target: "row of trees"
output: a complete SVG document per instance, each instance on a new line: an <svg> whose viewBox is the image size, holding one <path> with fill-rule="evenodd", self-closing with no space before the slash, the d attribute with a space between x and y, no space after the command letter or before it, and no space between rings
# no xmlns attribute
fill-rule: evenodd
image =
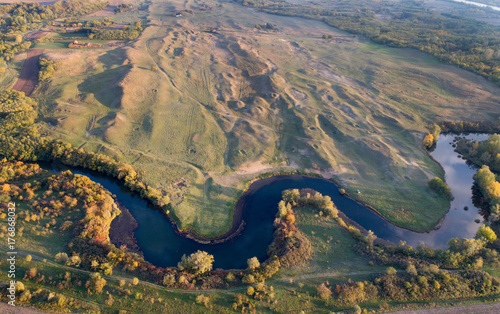
<svg viewBox="0 0 500 314"><path fill-rule="evenodd" d="M317 296L324 300L334 297L334 303L338 306L350 306L368 302L378 302L382 301L393 302L443 300L469 298L492 295L500 292L500 281L486 272L476 271L450 272L441 270L435 265L426 266L418 269L412 264L408 264L406 271L400 272L391 267L387 268L386 273L372 280L330 285L324 283L317 286ZM357 305L358 313L362 310Z"/></svg>
<svg viewBox="0 0 500 314"><path fill-rule="evenodd" d="M114 40L131 40L135 39L139 36L143 29L140 20L134 23L133 27L127 26L120 30L112 30L92 28L88 34L88 39Z"/></svg>

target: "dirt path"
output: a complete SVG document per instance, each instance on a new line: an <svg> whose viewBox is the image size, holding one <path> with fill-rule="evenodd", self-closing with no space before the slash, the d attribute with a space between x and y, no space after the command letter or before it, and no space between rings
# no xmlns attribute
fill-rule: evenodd
<svg viewBox="0 0 500 314"><path fill-rule="evenodd" d="M27 52L27 57L25 61L19 77L12 89L17 91L24 92L28 96L30 96L34 90L38 82L38 78L39 68L38 61L40 56L44 50L42 49L32 49Z"/></svg>
<svg viewBox="0 0 500 314"><path fill-rule="evenodd" d="M391 312L389 313L398 314L451 314L462 313L473 314L496 313L500 313L500 303L495 303L491 304L483 304L460 306L454 307L438 308L426 309L410 310Z"/></svg>

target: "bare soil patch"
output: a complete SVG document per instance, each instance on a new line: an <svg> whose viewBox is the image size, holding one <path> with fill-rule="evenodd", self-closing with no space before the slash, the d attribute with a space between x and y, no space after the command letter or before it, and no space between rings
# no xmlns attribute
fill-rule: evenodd
<svg viewBox="0 0 500 314"><path fill-rule="evenodd" d="M95 12L88 15L85 16L87 17L104 17L113 16L115 13L116 5L108 5L106 8L100 11ZM117 2L124 2L122 1L114 1Z"/></svg>
<svg viewBox="0 0 500 314"><path fill-rule="evenodd" d="M27 35L27 39L32 40L39 39L45 36L51 32L48 31L35 31Z"/></svg>
<svg viewBox="0 0 500 314"><path fill-rule="evenodd" d="M17 91L24 92L28 96L30 96L34 90L36 85L38 82L38 78L39 68L38 61L41 54L43 53L44 49L32 49L27 52L27 57L22 68L20 76L12 89Z"/></svg>

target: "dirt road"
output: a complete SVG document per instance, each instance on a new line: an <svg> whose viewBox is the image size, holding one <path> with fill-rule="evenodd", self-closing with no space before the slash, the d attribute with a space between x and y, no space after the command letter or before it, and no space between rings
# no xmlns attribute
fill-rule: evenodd
<svg viewBox="0 0 500 314"><path fill-rule="evenodd" d="M477 314L496 313L500 313L500 303L494 303L492 304L483 304L460 306L454 307L440 308L424 309L414 310L410 310L391 312L389 313L396 314L454 314L458 313Z"/></svg>

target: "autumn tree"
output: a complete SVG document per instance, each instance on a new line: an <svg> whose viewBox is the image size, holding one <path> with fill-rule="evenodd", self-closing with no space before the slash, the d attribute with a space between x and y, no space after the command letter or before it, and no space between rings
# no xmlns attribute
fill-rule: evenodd
<svg viewBox="0 0 500 314"><path fill-rule="evenodd" d="M258 268L260 265L260 263L257 257L253 257L247 260L248 268L248 269L252 270Z"/></svg>
<svg viewBox="0 0 500 314"><path fill-rule="evenodd" d="M90 292L92 291L97 293L101 293L106 285L107 281L104 278L103 279L99 273L94 273L90 275L90 279L86 282L85 286L88 290Z"/></svg>
<svg viewBox="0 0 500 314"><path fill-rule="evenodd" d="M489 242L490 243L494 242L497 238L497 236L493 230L489 227L484 225L480 225L479 229L476 234L476 239L480 239L483 238Z"/></svg>
<svg viewBox="0 0 500 314"><path fill-rule="evenodd" d="M213 265L214 257L206 252L198 250L197 252L193 253L187 257L186 255L183 255L180 262L178 264L178 268L181 270L185 270L194 273L195 275L199 275L211 270Z"/></svg>
<svg viewBox="0 0 500 314"><path fill-rule="evenodd" d="M324 300L328 300L331 296L332 295L332 291L323 283L317 287L317 294L320 298Z"/></svg>

